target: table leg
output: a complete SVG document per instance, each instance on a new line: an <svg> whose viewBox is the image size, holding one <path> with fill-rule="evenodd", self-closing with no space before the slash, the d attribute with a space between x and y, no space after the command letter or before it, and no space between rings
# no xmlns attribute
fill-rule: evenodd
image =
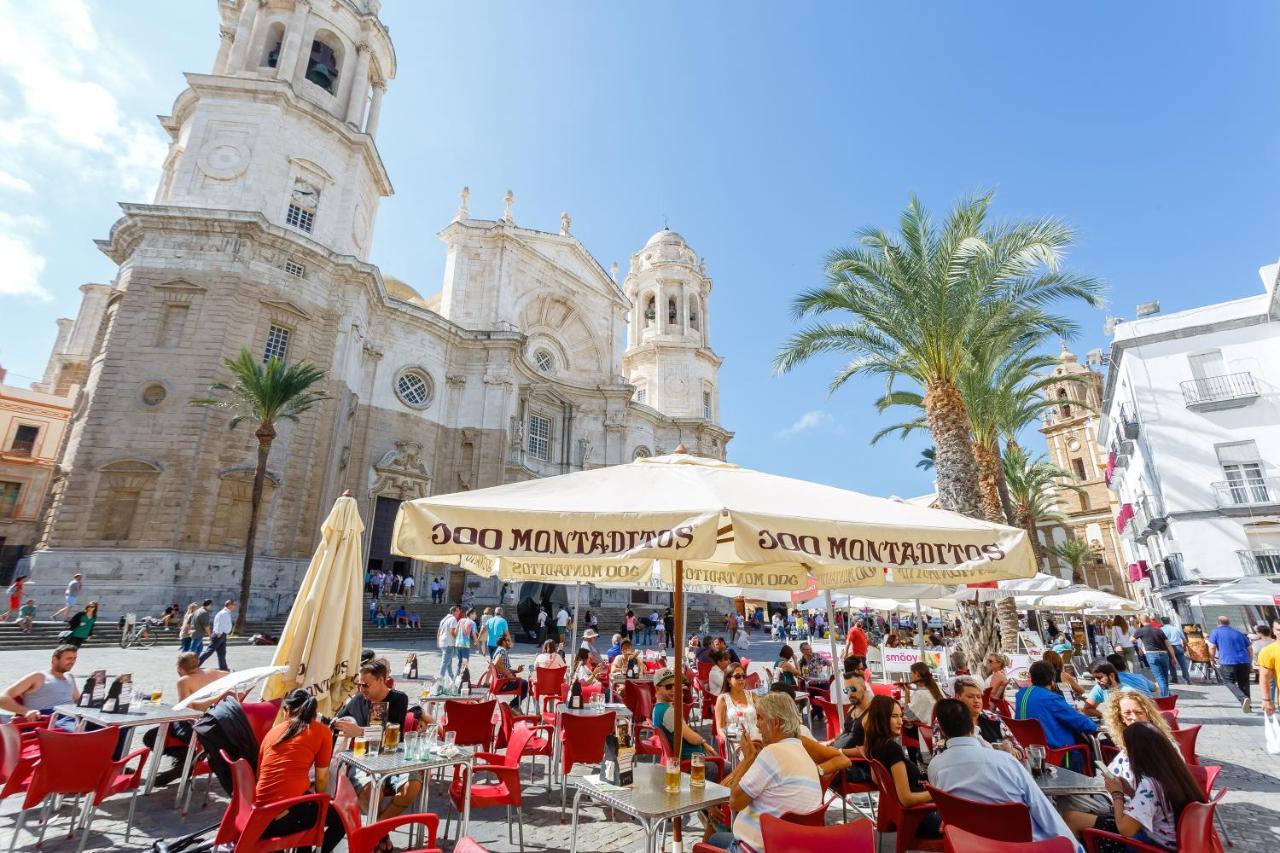
<svg viewBox="0 0 1280 853"><path fill-rule="evenodd" d="M576 791L573 804L571 827L571 849L570 853L576 853L577 849L577 828L579 813L580 802L583 790L579 787Z"/></svg>
<svg viewBox="0 0 1280 853"><path fill-rule="evenodd" d="M380 808L380 802L383 783L382 777L374 775L369 783L371 787L366 815L366 823L371 824L377 821Z"/></svg>
<svg viewBox="0 0 1280 853"><path fill-rule="evenodd" d="M656 826L647 820L642 822L642 826L645 834L645 843L644 847L645 853L656 853Z"/></svg>
<svg viewBox="0 0 1280 853"><path fill-rule="evenodd" d="M468 763L469 772L464 801L464 808L460 830L459 839L467 835L469 827L469 818L471 803L471 795L472 783L474 779L475 760L473 756Z"/></svg>
<svg viewBox="0 0 1280 853"><path fill-rule="evenodd" d="M183 768L179 785L177 799L175 806L180 808L183 818L187 813L184 801L187 791L194 781L190 778L194 763L194 759L197 749L197 740L193 730L184 761Z"/></svg>
<svg viewBox="0 0 1280 853"><path fill-rule="evenodd" d="M155 777L159 766L163 758L164 746L169 730L170 724L167 720L156 727L156 746L150 757L150 764L145 788L143 792L144 796L151 794L153 790ZM134 729L132 727L127 730L124 754L128 753Z"/></svg>

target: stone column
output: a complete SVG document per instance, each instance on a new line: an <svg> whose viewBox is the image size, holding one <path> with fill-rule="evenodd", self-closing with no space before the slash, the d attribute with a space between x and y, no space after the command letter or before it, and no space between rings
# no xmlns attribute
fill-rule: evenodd
<svg viewBox="0 0 1280 853"><path fill-rule="evenodd" d="M363 115L369 84L370 49L368 43L362 43L357 46L357 53L355 69L352 79L346 114L346 123L359 129Z"/></svg>
<svg viewBox="0 0 1280 853"><path fill-rule="evenodd" d="M381 105L383 97L387 88L385 82L379 80L373 83L373 94L366 122L365 132L372 137L376 137Z"/></svg>
<svg viewBox="0 0 1280 853"><path fill-rule="evenodd" d="M303 33L310 11L310 0L296 0L296 4L293 12L286 27L285 36L277 66L277 78L288 82L293 80L298 74L299 50L303 37Z"/></svg>
<svg viewBox="0 0 1280 853"><path fill-rule="evenodd" d="M234 35L234 39L227 65L227 72L233 74L244 70L252 34L253 25L259 10L258 0L244 0Z"/></svg>

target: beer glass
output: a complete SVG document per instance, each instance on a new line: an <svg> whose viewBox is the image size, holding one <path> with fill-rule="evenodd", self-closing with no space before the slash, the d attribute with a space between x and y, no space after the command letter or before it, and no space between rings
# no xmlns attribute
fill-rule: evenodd
<svg viewBox="0 0 1280 853"><path fill-rule="evenodd" d="M150 698L153 704L159 704L163 696L163 689L158 687L152 690Z"/></svg>
<svg viewBox="0 0 1280 853"><path fill-rule="evenodd" d="M357 758L362 757L366 754L367 742L366 738L362 736L358 737L355 737L352 742L352 752Z"/></svg>
<svg viewBox="0 0 1280 853"><path fill-rule="evenodd" d="M1027 748L1028 761L1032 774L1038 777L1043 773L1046 756L1046 751L1045 747L1037 745L1032 745Z"/></svg>
<svg viewBox="0 0 1280 853"><path fill-rule="evenodd" d="M701 788L705 787L705 756L701 753L694 753L691 757L690 787L695 788Z"/></svg>
<svg viewBox="0 0 1280 853"><path fill-rule="evenodd" d="M386 724L383 736L383 750L387 752L394 752L398 746L400 741L400 726L396 724Z"/></svg>
<svg viewBox="0 0 1280 853"><path fill-rule="evenodd" d="M680 763L678 759L672 758L667 762L665 772L665 791L668 793L679 793L681 786L681 778Z"/></svg>

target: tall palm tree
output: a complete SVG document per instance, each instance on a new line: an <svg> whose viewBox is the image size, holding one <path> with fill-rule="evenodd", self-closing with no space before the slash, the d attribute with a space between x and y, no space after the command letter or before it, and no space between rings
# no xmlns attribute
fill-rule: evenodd
<svg viewBox="0 0 1280 853"><path fill-rule="evenodd" d="M915 197L901 214L897 233L867 227L858 233L858 245L833 251L826 261L826 285L800 293L792 303L796 318L838 316L840 320L819 320L795 334L774 359L775 370L784 373L817 355L832 352L847 353L852 359L829 383L833 392L856 375L884 376L892 392L894 380L904 376L918 387L928 428L934 439L939 503L944 508L976 517L984 517L966 405L959 384L976 342L1002 337L1012 330L1069 336L1075 327L1070 320L1044 311L1053 301L1078 298L1095 305L1102 290L1095 280L1058 269L1061 253L1072 240L1072 229L1054 218L1007 224L989 224L986 219L992 194L963 200L938 227Z"/></svg>
<svg viewBox="0 0 1280 853"><path fill-rule="evenodd" d="M245 420L257 423L255 435L258 441L257 462L252 490L250 516L245 542L245 551L235 631L242 631L249 607L258 520L269 453L277 433L275 427L278 421L295 421L329 395L312 387L326 376L322 369L309 361L288 365L275 356L263 364L247 349L242 349L237 358L224 360L224 365L233 377L233 385L215 381L210 387L211 393L228 396L193 399L188 403L233 413L228 428L233 430Z"/></svg>
<svg viewBox="0 0 1280 853"><path fill-rule="evenodd" d="M1044 547L1037 538L1037 526L1044 522L1065 522L1065 517L1057 510L1056 495L1061 490L1084 491L1077 483L1073 473L1050 463L1044 455L1033 458L1029 450L1019 447L1007 448L1004 458L1004 470L1018 525L1023 528L1031 539L1038 566L1042 564L1046 556Z"/></svg>
<svg viewBox="0 0 1280 853"><path fill-rule="evenodd" d="M1054 546L1052 550L1054 554L1063 560L1072 570L1072 583L1079 584L1087 583L1085 572L1085 567L1088 561L1095 553L1095 549L1075 538L1068 538Z"/></svg>

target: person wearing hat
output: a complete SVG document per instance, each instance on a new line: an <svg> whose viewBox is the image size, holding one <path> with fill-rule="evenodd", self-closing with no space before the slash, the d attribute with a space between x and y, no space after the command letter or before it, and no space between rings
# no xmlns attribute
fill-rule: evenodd
<svg viewBox="0 0 1280 853"><path fill-rule="evenodd" d="M656 702L654 706L651 721L654 727L660 730L668 744L672 744L674 739L675 717L673 704L675 673L670 669L662 669L655 677ZM708 753L708 742L691 726L687 724L681 726L682 743L679 756L682 761L697 753ZM707 777L715 781L716 764L708 762L706 766Z"/></svg>
<svg viewBox="0 0 1280 853"><path fill-rule="evenodd" d="M579 649L587 652L593 668L601 664L603 661L599 653L594 646L594 641L599 635L594 629L588 628L583 634L583 638Z"/></svg>

